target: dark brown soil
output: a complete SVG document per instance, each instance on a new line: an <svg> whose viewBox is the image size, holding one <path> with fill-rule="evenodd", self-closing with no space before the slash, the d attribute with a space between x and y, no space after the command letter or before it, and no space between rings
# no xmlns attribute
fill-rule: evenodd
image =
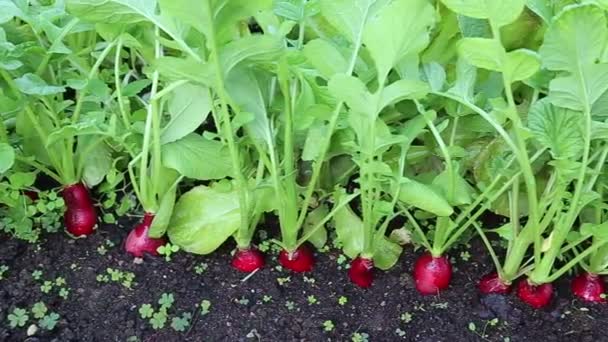
<svg viewBox="0 0 608 342"><path fill-rule="evenodd" d="M608 310L606 306L581 303L570 296L565 278L558 285L558 295L549 309L537 311L526 307L513 296L480 297L475 286L477 279L491 269L491 263L481 245L474 241L468 251L471 255L468 261L463 261L459 250L452 253L455 269L451 288L438 296L422 297L414 289L410 272L416 252L408 249L397 266L388 272L378 272L372 290L363 290L353 287L337 263L338 252L319 254L315 271L306 277L277 270L276 256L268 257L268 267L248 278L230 268L230 245L210 256L196 256L178 252L170 263L160 258L146 258L143 263L137 264L121 250L120 244L128 229L120 226L104 226L92 237L81 240L71 240L62 234L55 234L38 246L0 236L0 265L6 264L10 269L0 281L0 341L9 341L142 341L349 341L356 332L372 341L608 341L605 330L608 325ZM41 329L32 337L26 337L27 327L36 322L31 318L23 328L10 329L7 316L17 307L30 309L36 301L44 301L51 310L61 315L60 323L51 333ZM162 293L173 293L176 302L169 311L169 320L164 329L156 331L137 313L143 303L155 304ZM136 274L132 290L117 283L100 283L95 279L109 267ZM39 288L43 280L49 280L64 276L70 289L68 300L60 299L55 289L44 295ZM187 312L193 313L192 325L186 332L178 333L169 326L172 317ZM203 316L196 305L205 299L211 302L210 313ZM96 250L108 239L117 244L103 255ZM209 265L203 275L195 274L195 267L203 262ZM336 326L330 333L323 330L324 321L330 321ZM44 272L40 280L33 280L32 273L35 269ZM280 285L278 279L290 276L290 281ZM348 300L343 306L338 303L342 295ZM309 304L308 296L315 296L316 304ZM410 319L401 320L402 314Z"/></svg>

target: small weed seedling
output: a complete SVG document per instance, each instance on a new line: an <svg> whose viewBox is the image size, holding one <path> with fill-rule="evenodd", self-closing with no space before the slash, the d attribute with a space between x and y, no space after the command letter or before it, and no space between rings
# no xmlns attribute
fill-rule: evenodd
<svg viewBox="0 0 608 342"><path fill-rule="evenodd" d="M338 299L338 304L342 306L346 305L348 301L348 298L344 296L340 296Z"/></svg>
<svg viewBox="0 0 608 342"><path fill-rule="evenodd" d="M194 270L197 275L202 275L208 268L208 264L206 263L200 263L194 267Z"/></svg>
<svg viewBox="0 0 608 342"><path fill-rule="evenodd" d="M335 327L333 322L331 320L327 320L323 322L323 329L325 332L329 332L333 331Z"/></svg>
<svg viewBox="0 0 608 342"><path fill-rule="evenodd" d="M123 271L111 268L106 268L106 274L101 274L97 275L96 279L98 282L107 283L111 281L122 284L125 288L131 289L135 278L135 274L131 272Z"/></svg>
<svg viewBox="0 0 608 342"><path fill-rule="evenodd" d="M166 261L169 262L171 261L172 257L173 254L179 251L179 247L177 245L173 245L170 243L168 243L163 246L159 246L157 250L159 254L164 256Z"/></svg>
<svg viewBox="0 0 608 342"><path fill-rule="evenodd" d="M211 306L211 302L208 300L202 300L200 305L201 313L202 316L209 314Z"/></svg>
<svg viewBox="0 0 608 342"><path fill-rule="evenodd" d="M14 329L14 328L21 327L25 326L29 318L29 317L26 310L21 308L15 308L12 312L12 313L8 315L8 319L10 327Z"/></svg>
<svg viewBox="0 0 608 342"><path fill-rule="evenodd" d="M169 311L174 303L174 296L170 293L163 293L158 301L159 307L156 311L151 304L142 304L138 311L142 319L148 320L149 323L154 330L160 330L164 328L169 318ZM190 325L192 314L188 313L183 313L180 315L176 315L171 320L171 326L175 331L182 332Z"/></svg>

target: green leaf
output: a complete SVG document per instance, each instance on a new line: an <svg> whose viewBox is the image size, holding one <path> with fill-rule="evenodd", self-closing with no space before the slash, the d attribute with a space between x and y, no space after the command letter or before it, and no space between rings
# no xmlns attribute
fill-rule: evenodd
<svg viewBox="0 0 608 342"><path fill-rule="evenodd" d="M264 62L275 62L284 50L284 44L280 38L269 35L252 35L230 42L219 50L219 57L224 75L229 75L233 68L241 63L246 62L254 64Z"/></svg>
<svg viewBox="0 0 608 342"><path fill-rule="evenodd" d="M371 115L376 114L376 107L377 101L376 96L371 94L363 83L356 77L343 74L335 74L330 80L328 86L331 93L337 98L346 102L347 105L354 111Z"/></svg>
<svg viewBox="0 0 608 342"><path fill-rule="evenodd" d="M337 29L352 43L358 43L361 39L363 28L372 10L371 9L376 0L320 0L321 12L326 19Z"/></svg>
<svg viewBox="0 0 608 342"><path fill-rule="evenodd" d="M501 0L441 0L448 8L457 13L474 18L481 19L488 19L494 24L498 26L503 26L516 20L524 9L525 1L523 0L511 0L507 1Z"/></svg>
<svg viewBox="0 0 608 342"><path fill-rule="evenodd" d="M500 43L494 39L482 38L464 38L459 43L458 50L461 56L469 63L479 68L496 71L502 71L502 67L504 59L505 53L504 49Z"/></svg>
<svg viewBox="0 0 608 342"><path fill-rule="evenodd" d="M306 44L304 48L304 53L308 60L313 66L324 78L329 80L334 75L340 73L345 74L347 71L347 66L348 64L345 58L336 48L336 47L329 42L321 39L314 39Z"/></svg>
<svg viewBox="0 0 608 342"><path fill-rule="evenodd" d="M31 73L27 73L14 81L18 89L25 94L30 95L40 95L38 96L51 95L61 93L65 91L65 87L48 85L43 79L36 75Z"/></svg>
<svg viewBox="0 0 608 342"><path fill-rule="evenodd" d="M528 125L530 130L537 141L544 147L548 148L555 159L578 159L582 154L583 149L582 114L569 109L558 107L550 103L546 98L535 103L530 109L528 119Z"/></svg>
<svg viewBox="0 0 608 342"><path fill-rule="evenodd" d="M110 149L103 142L99 142L99 137L80 136L78 140L78 145L77 150L81 157L82 173L82 177L86 184L91 188L101 183L112 167L113 162Z"/></svg>
<svg viewBox="0 0 608 342"><path fill-rule="evenodd" d="M161 200L159 209L156 213L149 230L148 235L152 238L159 238L163 236L166 232L168 226L170 222L172 216L175 203L177 187L177 182L175 182L175 185L165 192Z"/></svg>
<svg viewBox="0 0 608 342"><path fill-rule="evenodd" d="M326 205L323 204L313 210L308 214L304 223L303 231L303 235L305 235L312 229L316 227L318 223L322 221L327 215L329 211ZM326 244L328 236L327 229L324 227L319 228L308 240L311 243L318 249L322 248Z"/></svg>
<svg viewBox="0 0 608 342"><path fill-rule="evenodd" d="M374 266L382 270L387 270L393 267L398 261L403 249L400 245L388 239L386 236L382 235L383 236L375 236L375 249L373 257Z"/></svg>
<svg viewBox="0 0 608 342"><path fill-rule="evenodd" d="M447 170L442 172L434 178L433 185L441 190L443 194L452 206L457 206L472 203L473 196L473 192L472 188L463 177L459 174L454 175L454 188L453 198L448 198L449 189L450 183L449 174Z"/></svg>
<svg viewBox="0 0 608 342"><path fill-rule="evenodd" d="M364 228L362 220L353 212L349 205L345 205L335 213L333 220L337 235L336 240L341 244L344 254L351 258L357 257L364 250L363 230ZM347 195L340 192L344 190L340 190L335 195L335 200L338 204L340 197Z"/></svg>
<svg viewBox="0 0 608 342"><path fill-rule="evenodd" d="M505 62L502 70L506 78L512 82L524 80L529 78L535 74L540 69L541 63L540 57L536 52L525 49L519 49L508 53L507 53Z"/></svg>
<svg viewBox="0 0 608 342"><path fill-rule="evenodd" d="M363 41L375 63L378 73L378 79L383 82L391 69L405 56L421 52L429 44L429 32L435 22L435 11L432 5L426 0L394 0L372 15L364 30Z"/></svg>
<svg viewBox="0 0 608 342"><path fill-rule="evenodd" d="M400 185L399 200L404 203L429 212L439 216L449 216L453 213L453 209L445 198L432 188L422 183L411 179L403 178Z"/></svg>
<svg viewBox="0 0 608 342"><path fill-rule="evenodd" d="M9 144L5 143L0 143L0 174L1 174L7 171L11 168L14 163L15 157L14 149Z"/></svg>
<svg viewBox="0 0 608 342"><path fill-rule="evenodd" d="M237 190L225 192L212 187L198 186L181 196L176 204L167 233L172 243L179 246L184 251L197 254L208 254L214 251L240 227L240 211Z"/></svg>
<svg viewBox="0 0 608 342"><path fill-rule="evenodd" d="M194 83L210 87L214 84L215 72L210 64L206 63L190 58L167 57L169 56L156 59L151 65L163 76L171 80L177 81L180 80L187 80Z"/></svg>
<svg viewBox="0 0 608 342"><path fill-rule="evenodd" d="M171 118L163 130L161 136L161 144L173 142L182 138L195 131L206 119L211 110L212 102L208 88L190 84L184 84L174 90L173 94L170 98L168 108Z"/></svg>
<svg viewBox="0 0 608 342"><path fill-rule="evenodd" d="M428 83L416 80L402 79L392 83L383 89L380 99L380 102L378 110L379 111L390 105L394 104L407 99L420 99L427 95L430 90Z"/></svg>
<svg viewBox="0 0 608 342"><path fill-rule="evenodd" d="M232 173L231 162L228 154L224 147L220 142L206 139L197 134L192 133L179 140L166 144L162 146L162 152L163 166L176 170L181 174L187 177L200 180L208 180L224 178Z"/></svg>

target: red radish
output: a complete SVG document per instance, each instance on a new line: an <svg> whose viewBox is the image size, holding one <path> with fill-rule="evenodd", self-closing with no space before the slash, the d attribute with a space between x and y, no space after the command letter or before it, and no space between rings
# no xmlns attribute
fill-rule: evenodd
<svg viewBox="0 0 608 342"><path fill-rule="evenodd" d="M413 274L416 288L422 295L431 295L436 294L441 290L446 289L449 285L452 274L452 268L447 256L434 257L429 253L427 252L418 258L414 265L414 270Z"/></svg>
<svg viewBox="0 0 608 342"><path fill-rule="evenodd" d="M94 232L97 222L97 214L86 186L82 183L77 183L71 185L65 186L62 192L62 196L65 202L67 208L64 214L64 220L67 232L74 237L82 237L90 235Z"/></svg>
<svg viewBox="0 0 608 342"><path fill-rule="evenodd" d="M357 257L351 262L349 271L348 272L349 277L353 283L362 288L367 288L371 287L374 278L373 269L374 267L373 260L366 258L361 257Z"/></svg>
<svg viewBox="0 0 608 342"><path fill-rule="evenodd" d="M553 291L553 287L551 283L548 283L536 285L532 284L528 279L524 279L518 283L517 294L521 300L534 308L538 309L542 308L546 306L550 303L552 297Z"/></svg>
<svg viewBox="0 0 608 342"><path fill-rule="evenodd" d="M301 273L306 272L312 271L315 262L313 252L307 246L303 245L292 252L291 253L285 250L282 250L279 255L279 261L282 266L292 271Z"/></svg>
<svg viewBox="0 0 608 342"><path fill-rule="evenodd" d="M164 246L167 242L165 238L152 238L148 236L151 225L155 215L151 213L145 213L142 223L139 224L130 232L125 241L125 250L132 255L141 258L146 253L154 256L158 255L157 249L162 246Z"/></svg>
<svg viewBox="0 0 608 342"><path fill-rule="evenodd" d="M235 253L232 260L232 266L239 271L249 273L261 268L265 265L264 256L260 251L254 248L248 248L244 249L238 249Z"/></svg>
<svg viewBox="0 0 608 342"><path fill-rule="evenodd" d="M605 299L601 297L605 291L605 286L602 278L597 275L592 273L584 272L573 279L571 286L572 291L574 295L583 300L590 302L605 302Z"/></svg>
<svg viewBox="0 0 608 342"><path fill-rule="evenodd" d="M28 197L30 200L35 201L39 199L39 197L38 192L30 190L27 190L23 191L24 195Z"/></svg>
<svg viewBox="0 0 608 342"><path fill-rule="evenodd" d="M486 294L508 294L511 290L511 285L506 283L500 278L496 272L493 272L482 277L478 284L478 287L481 293Z"/></svg>

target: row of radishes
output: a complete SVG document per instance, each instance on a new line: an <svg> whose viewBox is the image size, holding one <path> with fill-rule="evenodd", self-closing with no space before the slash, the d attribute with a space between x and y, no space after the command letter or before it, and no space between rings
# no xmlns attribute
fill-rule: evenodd
<svg viewBox="0 0 608 342"><path fill-rule="evenodd" d="M64 218L67 233L75 237L85 237L93 233L97 225L97 217L94 205L86 186L80 183L64 187L62 194L67 206ZM415 262L413 272L416 288L422 295L435 295L448 288L452 277L452 266L447 256L434 257L428 252L420 256ZM146 236L154 216L146 213L143 219L128 235L124 244L125 251L136 257L142 257L146 254L158 256L158 248L166 244L166 238L156 239ZM592 302L604 302L605 285L602 277L585 272L575 277L572 281L571 288L574 295L582 300ZM549 304L554 294L551 283L536 286L529 284L525 279L517 284L517 294L521 300L535 308L542 308ZM312 271L315 261L312 250L305 244L289 255L284 249L280 253L278 259L280 264L287 269L299 273ZM249 273L257 271L265 266L265 254L254 248L248 249L236 249L232 259L232 267L239 271ZM370 288L374 278L374 266L371 260L359 257L351 261L348 276L353 283L362 288ZM479 279L478 288L482 294L509 294L512 286L501 281L496 273L491 273Z"/></svg>

